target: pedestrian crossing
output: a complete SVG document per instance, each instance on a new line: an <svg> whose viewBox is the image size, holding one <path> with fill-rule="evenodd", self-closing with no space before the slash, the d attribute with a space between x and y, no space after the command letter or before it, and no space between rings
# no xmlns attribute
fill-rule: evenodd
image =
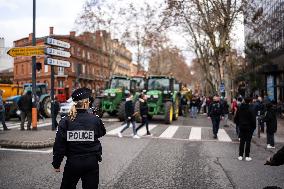
<svg viewBox="0 0 284 189"><path fill-rule="evenodd" d="M212 132L212 128L208 127L187 126L167 125L160 125L150 124L149 126L149 130L153 136L146 136L146 129L145 127L142 128L136 133L140 136L145 136L148 138L169 139L175 139L179 140L179 139L191 141L209 141L228 142L232 142L237 141L237 138L234 132L229 132L222 128L220 128L217 135L217 139L214 139L213 136ZM109 128L107 126L107 134L105 135L112 136L117 136L118 132L120 132L124 126L119 125L115 127L113 126ZM130 128L123 132L123 136L129 137L133 136L132 129L133 128Z"/></svg>
<svg viewBox="0 0 284 189"><path fill-rule="evenodd" d="M21 125L20 121L15 123L11 122L6 122L6 126L10 129L20 129L20 123ZM50 120L40 121L37 123L37 127L39 128L49 126L51 126L52 122L51 124L51 118ZM27 122L26 121L24 126L25 126L26 129Z"/></svg>

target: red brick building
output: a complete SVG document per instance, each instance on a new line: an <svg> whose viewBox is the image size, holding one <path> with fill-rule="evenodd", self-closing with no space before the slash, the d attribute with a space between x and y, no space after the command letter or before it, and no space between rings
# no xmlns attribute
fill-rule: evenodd
<svg viewBox="0 0 284 189"><path fill-rule="evenodd" d="M84 86L92 89L95 91L104 88L105 82L109 77L114 64L112 60L122 59L125 64L131 64L132 59L131 58L132 55L130 51L126 49L124 45L118 45L116 40L116 49L112 48L114 41L106 31L96 31L95 33L85 32L77 37L75 32L71 31L69 35L55 35L53 32L53 27L50 27L50 37L70 43L71 47L69 50L71 54L69 60L71 64L70 68L55 67L55 88L64 88L68 97L71 94L73 89ZM14 60L14 83L24 84L25 83L31 82L32 66L31 57L16 57ZM37 56L36 61L42 64L42 69L37 72L37 82L42 83L47 83L49 90L50 88L50 66L44 64L44 56ZM32 43L32 33L27 37L14 41L14 47L30 46ZM36 43L38 45L44 45L44 41L46 37L37 38ZM116 53L113 51L118 51L121 53ZM123 54L120 52L126 52Z"/></svg>

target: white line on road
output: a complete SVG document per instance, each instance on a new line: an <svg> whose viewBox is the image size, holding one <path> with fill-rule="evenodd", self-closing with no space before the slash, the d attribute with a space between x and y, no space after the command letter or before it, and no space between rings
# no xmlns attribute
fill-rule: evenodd
<svg viewBox="0 0 284 189"><path fill-rule="evenodd" d="M189 137L189 140L201 140L201 127L192 127L191 130Z"/></svg>
<svg viewBox="0 0 284 189"><path fill-rule="evenodd" d="M172 138L178 129L180 127L174 126L170 126L158 137L163 138Z"/></svg>
<svg viewBox="0 0 284 189"><path fill-rule="evenodd" d="M139 136L143 136L146 135L147 131L146 130L146 126L142 127L144 128L139 129L137 133ZM149 131L150 131L156 127L158 125L151 125L150 123L149 127Z"/></svg>
<svg viewBox="0 0 284 189"><path fill-rule="evenodd" d="M53 150L52 149L46 150L41 150L43 151L39 150L34 150L20 149L16 149L4 148L0 148L0 151L10 151L19 152L23 152L38 153L42 153L47 154L52 152Z"/></svg>
<svg viewBox="0 0 284 189"><path fill-rule="evenodd" d="M116 135L120 130L121 132L121 129L126 125L122 125L124 126L121 126L108 132L107 131L107 135Z"/></svg>
<svg viewBox="0 0 284 189"><path fill-rule="evenodd" d="M228 135L224 129L219 129L217 136L218 136L218 140L221 141L231 142L232 141L230 137Z"/></svg>
<svg viewBox="0 0 284 189"><path fill-rule="evenodd" d="M119 122L119 119L115 118L102 118L102 121L105 122Z"/></svg>
<svg viewBox="0 0 284 189"><path fill-rule="evenodd" d="M37 127L40 127L38 128L48 126L52 124L50 121L49 123L46 123L38 124ZM15 126L9 126L11 127L8 126L9 129L18 128L20 127L20 124ZM25 125L26 125L26 124L25 123Z"/></svg>

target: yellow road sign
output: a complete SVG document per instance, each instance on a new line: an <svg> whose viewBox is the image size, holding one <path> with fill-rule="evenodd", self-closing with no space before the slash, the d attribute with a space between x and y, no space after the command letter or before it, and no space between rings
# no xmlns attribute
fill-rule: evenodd
<svg viewBox="0 0 284 189"><path fill-rule="evenodd" d="M31 56L44 55L44 46L27 46L25 47L18 47L12 48L9 50L8 50L7 54L13 57L22 56Z"/></svg>

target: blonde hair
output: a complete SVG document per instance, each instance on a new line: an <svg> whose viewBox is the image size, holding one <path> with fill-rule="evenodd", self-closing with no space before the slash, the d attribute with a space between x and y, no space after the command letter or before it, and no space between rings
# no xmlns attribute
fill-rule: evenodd
<svg viewBox="0 0 284 189"><path fill-rule="evenodd" d="M74 102L74 103L71 107L69 114L70 115L68 115L72 122L73 121L76 119L77 113L77 109L87 109L89 106L89 99L87 98L88 99L83 99L79 101Z"/></svg>

